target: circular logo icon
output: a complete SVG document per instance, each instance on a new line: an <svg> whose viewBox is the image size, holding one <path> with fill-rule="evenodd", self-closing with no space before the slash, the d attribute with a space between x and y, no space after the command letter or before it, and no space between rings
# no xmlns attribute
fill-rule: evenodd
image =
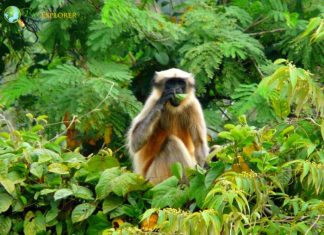
<svg viewBox="0 0 324 235"><path fill-rule="evenodd" d="M5 9L4 14L4 18L10 23L16 23L20 20L21 14L21 13L18 7L14 6L9 6Z"/></svg>

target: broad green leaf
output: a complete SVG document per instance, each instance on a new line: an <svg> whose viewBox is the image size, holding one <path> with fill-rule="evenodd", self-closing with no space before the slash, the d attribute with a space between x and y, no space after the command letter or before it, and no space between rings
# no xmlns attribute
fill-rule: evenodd
<svg viewBox="0 0 324 235"><path fill-rule="evenodd" d="M35 220L35 226L37 234L42 233L40 232L45 232L46 230L46 224L44 215L39 211L36 211L36 216L34 220Z"/></svg>
<svg viewBox="0 0 324 235"><path fill-rule="evenodd" d="M61 146L57 144L53 143L46 143L44 146L45 148L55 152L59 154L61 154L62 150L61 152Z"/></svg>
<svg viewBox="0 0 324 235"><path fill-rule="evenodd" d="M95 199L93 197L93 193L90 189L86 187L73 184L72 185L72 189L73 193L76 198L79 198L87 200L91 200Z"/></svg>
<svg viewBox="0 0 324 235"><path fill-rule="evenodd" d="M103 212L98 212L98 214L90 216L87 220L89 226L87 229L87 234L91 235L91 234L95 235L96 234L102 234L102 231L107 228L110 227L111 227L111 222L108 221L107 216L102 213Z"/></svg>
<svg viewBox="0 0 324 235"><path fill-rule="evenodd" d="M274 64L278 65L284 63L288 62L287 61L286 59L278 59L274 61Z"/></svg>
<svg viewBox="0 0 324 235"><path fill-rule="evenodd" d="M104 171L101 175L98 183L95 188L96 194L98 199L102 199L109 195L112 191L111 180L121 175L121 171L119 168L115 167L114 168L108 169Z"/></svg>
<svg viewBox="0 0 324 235"><path fill-rule="evenodd" d="M172 176L159 184L154 186L151 190L153 192L152 207L158 208L169 207L179 208L187 202L188 198L188 188L182 189L179 188L178 185L179 180L174 176Z"/></svg>
<svg viewBox="0 0 324 235"><path fill-rule="evenodd" d="M45 221L46 223L50 223L52 221L56 219L59 213L59 212L58 208L54 207L53 207L48 211L46 212L45 217Z"/></svg>
<svg viewBox="0 0 324 235"><path fill-rule="evenodd" d="M81 163L86 161L86 158L82 155L79 153L74 152L70 152L68 153L64 153L62 156L64 162L68 162L71 163L75 162L79 162Z"/></svg>
<svg viewBox="0 0 324 235"><path fill-rule="evenodd" d="M56 189L43 189L40 191L40 195L44 195L55 192L58 190Z"/></svg>
<svg viewBox="0 0 324 235"><path fill-rule="evenodd" d="M13 201L12 197L7 194L8 193L0 193L0 213L7 211L11 205Z"/></svg>
<svg viewBox="0 0 324 235"><path fill-rule="evenodd" d="M63 188L64 189L60 189L55 192L54 197L55 200L59 200L67 197L71 195L73 195L73 191L71 189Z"/></svg>
<svg viewBox="0 0 324 235"><path fill-rule="evenodd" d="M43 215L40 211L36 211L35 215L32 211L28 211L26 214L24 222L24 234L27 235L34 235L39 234L46 231L45 217Z"/></svg>
<svg viewBox="0 0 324 235"><path fill-rule="evenodd" d="M233 141L234 141L234 137L232 136L230 132L226 131L222 131L224 132L220 132L218 135L218 137L226 139Z"/></svg>
<svg viewBox="0 0 324 235"><path fill-rule="evenodd" d="M295 67L291 66L289 67L290 71L290 80L292 87L293 91L295 88L297 83L298 75Z"/></svg>
<svg viewBox="0 0 324 235"><path fill-rule="evenodd" d="M73 209L71 217L72 221L72 223L76 223L82 221L86 219L95 211L96 207L94 204L86 203L82 203L84 204L80 204Z"/></svg>
<svg viewBox="0 0 324 235"><path fill-rule="evenodd" d="M201 209L204 202L206 196L208 192L208 188L206 186L204 182L205 180L205 176L202 174L197 174L190 180L189 191L189 198L192 199L190 200L195 199L197 205L198 205Z"/></svg>
<svg viewBox="0 0 324 235"><path fill-rule="evenodd" d="M181 163L177 162L173 164L172 163L171 170L172 174L178 178L180 180L182 179L183 173L183 169Z"/></svg>
<svg viewBox="0 0 324 235"><path fill-rule="evenodd" d="M12 226L12 222L10 218L11 217L0 216L0 234L3 235L7 235L10 231Z"/></svg>
<svg viewBox="0 0 324 235"><path fill-rule="evenodd" d="M123 203L123 199L121 197L113 196L115 195L111 195L107 197L106 197L103 202L102 209L105 214L119 207Z"/></svg>
<svg viewBox="0 0 324 235"><path fill-rule="evenodd" d="M69 170L68 166L65 165L60 163L53 163L48 166L48 171L51 172L58 174L69 174Z"/></svg>
<svg viewBox="0 0 324 235"><path fill-rule="evenodd" d="M119 168L115 167L116 168L111 168L104 171L101 176L98 183L95 188L98 199L102 199L109 195L112 192L119 196L124 196L128 193L132 191L142 190L146 190L148 187L146 180L141 176L137 174L125 171Z"/></svg>
<svg viewBox="0 0 324 235"><path fill-rule="evenodd" d="M167 65L169 61L169 57L168 54L162 51L158 52L156 52L155 51L154 56L159 63L163 65Z"/></svg>
<svg viewBox="0 0 324 235"><path fill-rule="evenodd" d="M44 166L41 164L37 162L33 162L30 166L30 173L37 177L37 178L41 178L43 176L44 170Z"/></svg>
<svg viewBox="0 0 324 235"><path fill-rule="evenodd" d="M67 137L65 136L61 136L57 138L54 143L58 145L59 145L64 141L65 141Z"/></svg>
<svg viewBox="0 0 324 235"><path fill-rule="evenodd" d="M34 213L32 211L28 211L26 214L24 221L24 234L27 235L36 235L36 227L35 222L33 218L35 217Z"/></svg>
<svg viewBox="0 0 324 235"><path fill-rule="evenodd" d="M219 177L223 172L225 168L225 164L223 162L219 161L215 163L211 163L212 168L208 171L207 175L206 175L204 183L207 188L211 186L217 177Z"/></svg>
<svg viewBox="0 0 324 235"><path fill-rule="evenodd" d="M100 155L96 155L92 157L87 161L87 162L84 169L88 171L89 173L87 177L86 181L90 181L98 179L100 177L100 173L105 170L109 168L120 166L118 161L115 157L106 155L104 156Z"/></svg>
<svg viewBox="0 0 324 235"><path fill-rule="evenodd" d="M57 153L52 151L48 149L35 149L32 153L33 156L37 157L38 164L39 163L43 163L48 162L52 160L56 160L60 159L60 157Z"/></svg>
<svg viewBox="0 0 324 235"><path fill-rule="evenodd" d="M9 194L13 194L13 193L15 190L15 184L9 179L5 178L1 178L1 175L0 178L0 182L1 184L6 190Z"/></svg>

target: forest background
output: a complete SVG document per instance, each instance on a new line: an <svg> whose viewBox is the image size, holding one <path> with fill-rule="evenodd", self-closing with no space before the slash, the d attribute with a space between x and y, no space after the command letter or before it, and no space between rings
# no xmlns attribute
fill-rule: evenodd
<svg viewBox="0 0 324 235"><path fill-rule="evenodd" d="M3 0L0 6L0 234L139 234L146 231L152 234L322 234L324 225L324 152L323 148L324 126L323 66L324 62L324 5L322 0L248 0L216 1L204 0L172 1L90 0L86 1L66 0L27 0L13 1ZM208 167L186 170L189 184L181 184L182 167L176 164L172 168L173 176L160 184L153 186L131 171L131 164L125 145L125 134L132 119L141 109L151 89L151 80L155 71L176 67L194 73L197 84L197 95L203 107L208 129L209 146L218 145L208 158ZM5 9L12 4L21 10L24 27L8 23L2 16ZM74 17L64 18L49 17L48 13L70 13Z"/></svg>

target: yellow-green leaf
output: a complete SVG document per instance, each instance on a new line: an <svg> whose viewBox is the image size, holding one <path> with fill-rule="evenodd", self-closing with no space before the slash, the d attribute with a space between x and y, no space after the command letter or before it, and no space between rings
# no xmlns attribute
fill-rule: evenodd
<svg viewBox="0 0 324 235"><path fill-rule="evenodd" d="M69 170L68 166L65 165L60 163L53 163L48 166L48 171L53 173L60 174L69 174Z"/></svg>

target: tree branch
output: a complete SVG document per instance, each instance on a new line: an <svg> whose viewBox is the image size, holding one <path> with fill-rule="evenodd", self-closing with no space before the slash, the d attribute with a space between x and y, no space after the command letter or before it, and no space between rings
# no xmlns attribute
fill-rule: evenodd
<svg viewBox="0 0 324 235"><path fill-rule="evenodd" d="M279 28L277 29L276 29L268 31L264 31L252 33L250 33L248 34L252 36L255 35L263 35L264 34L278 32L284 31L287 30L283 28Z"/></svg>

